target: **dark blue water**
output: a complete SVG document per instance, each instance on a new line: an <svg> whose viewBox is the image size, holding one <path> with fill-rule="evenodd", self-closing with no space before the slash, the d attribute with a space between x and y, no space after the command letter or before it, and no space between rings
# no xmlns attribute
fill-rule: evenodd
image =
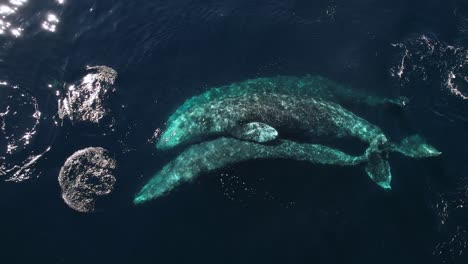
<svg viewBox="0 0 468 264"><path fill-rule="evenodd" d="M320 263L467 263L468 195L468 162L466 134L468 127L468 48L468 3L461 1L392 1L360 0L352 1L236 0L110 1L45 1L27 1L2 19L10 24L0 36L0 80L8 83L0 88L14 86L37 100L42 120L32 141L10 162L20 164L28 155L37 155L50 148L37 162L27 180L0 182L0 263L11 263ZM136 207L132 203L133 196L146 181L177 153L157 153L152 137L156 129L163 129L168 116L186 99L209 88L253 78L281 75L301 76L307 74L319 74L366 92L387 97L406 96L412 101L406 110L362 108L351 109L379 126L394 140L417 132L444 153L439 158L415 160L395 155L391 157L393 179L391 192L384 192L366 177L362 167L343 168L288 161L249 161L217 171L150 203ZM57 176L66 159L76 151L89 146L108 148L118 162L116 190L100 203L96 212L89 214L75 212L62 201ZM86 65L105 65L118 71L116 90L110 103L116 123L113 127L79 125L57 118L57 92L64 83L74 83L85 75ZM53 13L59 21L47 18ZM19 119L18 124L33 121ZM2 90L0 100L7 100Z"/></svg>

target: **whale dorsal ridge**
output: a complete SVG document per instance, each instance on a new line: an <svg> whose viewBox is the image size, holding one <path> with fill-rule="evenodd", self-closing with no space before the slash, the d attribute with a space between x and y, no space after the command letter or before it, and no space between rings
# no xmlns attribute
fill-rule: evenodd
<svg viewBox="0 0 468 264"><path fill-rule="evenodd" d="M277 138L279 132L274 128L267 124L259 122L250 122L234 129L233 136L239 139L257 142L259 143L263 143L271 141Z"/></svg>

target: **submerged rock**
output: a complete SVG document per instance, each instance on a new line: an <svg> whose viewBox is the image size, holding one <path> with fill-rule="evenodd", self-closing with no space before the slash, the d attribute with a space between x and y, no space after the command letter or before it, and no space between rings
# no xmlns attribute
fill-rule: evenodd
<svg viewBox="0 0 468 264"><path fill-rule="evenodd" d="M60 171L58 179L62 192L62 198L69 207L77 211L86 213L95 211L95 202L99 197L108 195L113 191L116 180L114 174L116 167L116 160L111 157L106 149L98 147L89 147L76 152L67 159Z"/></svg>

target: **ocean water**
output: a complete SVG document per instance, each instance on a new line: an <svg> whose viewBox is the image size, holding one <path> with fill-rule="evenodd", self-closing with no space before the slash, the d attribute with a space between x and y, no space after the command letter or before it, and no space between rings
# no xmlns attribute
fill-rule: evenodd
<svg viewBox="0 0 468 264"><path fill-rule="evenodd" d="M0 229L0 263L225 263L467 263L468 223L468 162L466 134L468 127L468 4L464 1L408 1L358 0L350 1L236 0L200 1L190 0L156 1L86 0L5 0L0 3ZM185 100L210 88L255 78L281 76L320 75L365 93L391 98L406 96L410 103L403 109L388 107L356 107L349 109L382 128L390 139L397 141L409 135L419 134L443 153L439 157L416 160L391 154L392 191L384 191L366 176L362 166L350 167L325 166L286 160L251 160L208 173L160 198L139 206L133 204L133 197L152 176L179 153L179 149L163 152L154 148L168 118ZM65 203L58 177L68 158L77 151L90 147L105 147L117 164L111 194L100 197L92 213L78 212ZM93 94L101 99L82 107ZM350 142L346 147L355 154L361 152ZM106 75L92 66L106 66ZM83 167L78 167L70 177L84 172Z"/></svg>

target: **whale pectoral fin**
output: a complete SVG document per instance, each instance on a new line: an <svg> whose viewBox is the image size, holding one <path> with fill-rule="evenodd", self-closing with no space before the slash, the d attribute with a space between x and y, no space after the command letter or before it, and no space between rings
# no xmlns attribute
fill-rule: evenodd
<svg viewBox="0 0 468 264"><path fill-rule="evenodd" d="M267 124L259 122L251 122L239 127L232 132L233 136L243 140L254 141L254 142L263 143L271 141L277 138L279 132L274 128Z"/></svg>
<svg viewBox="0 0 468 264"><path fill-rule="evenodd" d="M377 184L381 187L385 189L391 189L391 174L390 167L387 160L382 157L380 153L373 152L368 157L368 162L365 168L367 175Z"/></svg>

